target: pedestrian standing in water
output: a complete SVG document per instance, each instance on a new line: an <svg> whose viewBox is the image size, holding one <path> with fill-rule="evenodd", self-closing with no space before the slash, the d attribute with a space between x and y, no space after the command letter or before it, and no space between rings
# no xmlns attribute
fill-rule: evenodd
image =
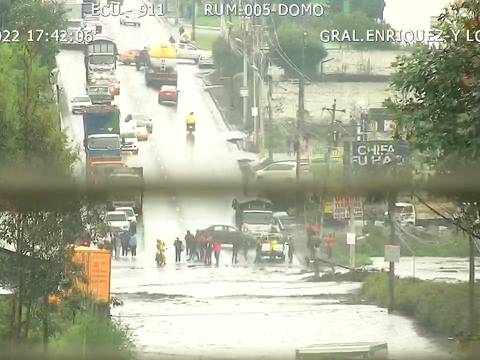
<svg viewBox="0 0 480 360"><path fill-rule="evenodd" d="M238 252L240 245L238 241L234 241L232 245L232 264L237 264L238 262Z"/></svg>
<svg viewBox="0 0 480 360"><path fill-rule="evenodd" d="M113 243L114 249L115 259L119 259L121 252L121 240L118 233L114 233L116 234L113 234Z"/></svg>
<svg viewBox="0 0 480 360"><path fill-rule="evenodd" d="M291 264L293 262L293 258L294 252L295 251L293 239L290 239L288 245L288 251L289 263Z"/></svg>
<svg viewBox="0 0 480 360"><path fill-rule="evenodd" d="M125 231L120 234L122 252L122 256L127 256L128 254L129 239L129 235L127 231Z"/></svg>
<svg viewBox="0 0 480 360"><path fill-rule="evenodd" d="M219 261L221 249L221 241L217 240L216 240L213 245L213 250L215 257L216 263L216 267L219 267Z"/></svg>
<svg viewBox="0 0 480 360"><path fill-rule="evenodd" d="M189 256L188 260L190 260L192 256L191 254L192 244L193 235L191 234L189 230L188 229L184 239L185 240L186 252L186 256Z"/></svg>
<svg viewBox="0 0 480 360"><path fill-rule="evenodd" d="M175 262L178 263L181 261L181 253L183 250L183 244L181 240L180 240L178 236L174 242L175 252Z"/></svg>
<svg viewBox="0 0 480 360"><path fill-rule="evenodd" d="M244 238L243 237L242 244L243 256L245 261L249 260L248 259L249 242L248 239Z"/></svg>
<svg viewBox="0 0 480 360"><path fill-rule="evenodd" d="M255 263L259 263L261 259L262 243L260 239L258 239L256 245L256 256L254 261Z"/></svg>
<svg viewBox="0 0 480 360"><path fill-rule="evenodd" d="M206 247L205 264L207 265L211 265L212 263L212 248L213 244L212 243L211 238L207 238L206 241Z"/></svg>
<svg viewBox="0 0 480 360"><path fill-rule="evenodd" d="M135 234L132 235L130 235L129 243L129 247L131 252L132 257L136 257L137 239Z"/></svg>
<svg viewBox="0 0 480 360"><path fill-rule="evenodd" d="M195 236L195 240L197 251L198 260L201 261L205 260L204 259L204 247L200 230L197 230Z"/></svg>

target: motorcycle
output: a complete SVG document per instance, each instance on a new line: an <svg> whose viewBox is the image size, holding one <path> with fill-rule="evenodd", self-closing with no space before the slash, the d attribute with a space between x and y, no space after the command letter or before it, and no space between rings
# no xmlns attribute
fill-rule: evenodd
<svg viewBox="0 0 480 360"><path fill-rule="evenodd" d="M186 128L188 133L191 134L195 131L195 124L187 124Z"/></svg>
<svg viewBox="0 0 480 360"><path fill-rule="evenodd" d="M166 265L166 263L165 250L159 250L161 251L157 251L155 259L158 266L162 266Z"/></svg>

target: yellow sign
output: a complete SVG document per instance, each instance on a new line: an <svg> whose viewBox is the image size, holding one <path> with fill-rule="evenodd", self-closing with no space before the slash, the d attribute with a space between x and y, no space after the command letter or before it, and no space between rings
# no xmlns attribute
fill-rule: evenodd
<svg viewBox="0 0 480 360"><path fill-rule="evenodd" d="M324 204L324 213L332 214L334 213L334 209L333 202L331 201L326 201Z"/></svg>
<svg viewBox="0 0 480 360"><path fill-rule="evenodd" d="M80 290L89 294L99 301L110 303L110 291L111 269L111 252L107 250L103 250L86 247L76 247L74 254L73 261L83 266L83 268L87 281L85 282L77 281L77 285Z"/></svg>

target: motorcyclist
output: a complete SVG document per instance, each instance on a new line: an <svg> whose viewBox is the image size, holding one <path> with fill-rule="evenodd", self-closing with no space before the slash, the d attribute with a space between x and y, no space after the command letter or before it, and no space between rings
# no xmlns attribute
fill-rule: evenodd
<svg viewBox="0 0 480 360"><path fill-rule="evenodd" d="M192 130L195 131L195 129L196 119L193 112L192 112L187 116L186 120L187 132L190 126L194 129Z"/></svg>

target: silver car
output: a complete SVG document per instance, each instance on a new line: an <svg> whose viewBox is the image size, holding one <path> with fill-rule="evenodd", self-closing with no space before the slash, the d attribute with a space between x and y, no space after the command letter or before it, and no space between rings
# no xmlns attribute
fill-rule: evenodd
<svg viewBox="0 0 480 360"><path fill-rule="evenodd" d="M90 97L86 95L82 96L76 97L71 100L72 113L74 114L83 112L83 110L87 107L92 106L92 103Z"/></svg>

